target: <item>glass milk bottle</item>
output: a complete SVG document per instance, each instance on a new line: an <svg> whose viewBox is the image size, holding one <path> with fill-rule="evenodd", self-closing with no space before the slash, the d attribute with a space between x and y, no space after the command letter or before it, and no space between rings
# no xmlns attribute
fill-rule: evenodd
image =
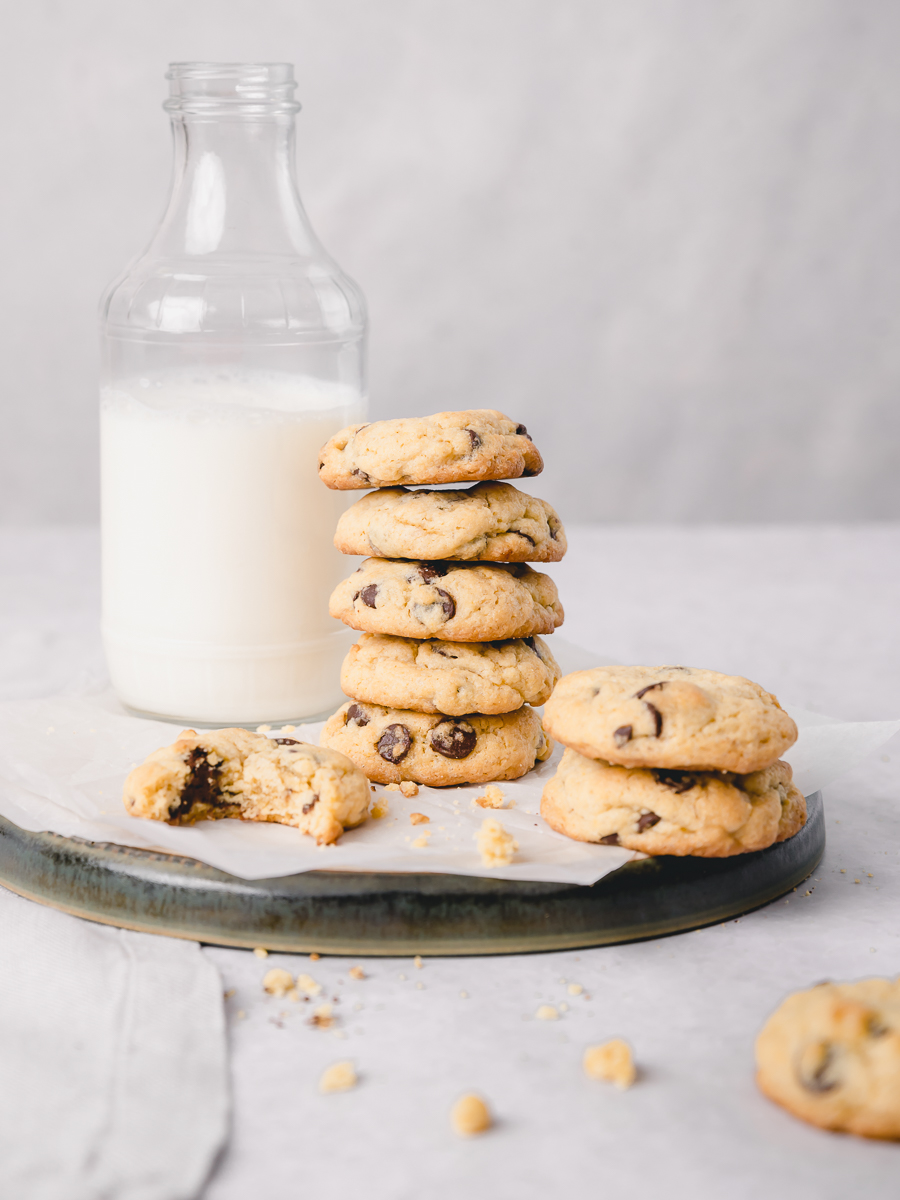
<svg viewBox="0 0 900 1200"><path fill-rule="evenodd" d="M148 248L107 291L101 303L102 378L101 425L103 635L110 676L120 699L133 710L198 724L251 724L318 716L343 701L338 673L348 637L328 615L328 596L348 566L332 545L334 526L348 500L317 480L317 450L339 428L365 419L365 308L362 293L320 246L303 210L294 178L294 80L290 64L178 63L168 73L175 158L172 192L165 215Z"/></svg>

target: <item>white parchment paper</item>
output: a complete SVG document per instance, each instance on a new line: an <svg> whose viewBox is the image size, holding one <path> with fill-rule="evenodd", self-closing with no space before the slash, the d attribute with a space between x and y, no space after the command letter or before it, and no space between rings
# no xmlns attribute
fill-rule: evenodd
<svg viewBox="0 0 900 1200"><path fill-rule="evenodd" d="M220 819L182 828L128 816L120 800L126 773L152 751L173 741L179 727L127 714L106 686L74 694L0 704L0 813L22 828L187 855L244 879L274 877L318 869L444 872L514 879L590 884L640 854L620 848L583 844L554 833L538 816L542 787L555 771L562 748L521 780L500 784L509 807L497 813L477 807L473 800L485 790L480 786L438 789L422 787L413 799L377 786L373 794L387 798L388 815L347 832L335 846L321 847L291 827ZM785 703L801 730L798 742L787 755L799 787L808 795L828 784L900 730L900 721L853 723L836 721ZM473 839L485 816L496 816L520 844L513 864L489 870L482 865ZM296 726L290 735L317 744L322 723ZM565 670L595 664L596 657L570 662L576 655L566 654ZM415 810L430 816L429 825L411 826L408 815ZM411 844L428 829L427 847Z"/></svg>

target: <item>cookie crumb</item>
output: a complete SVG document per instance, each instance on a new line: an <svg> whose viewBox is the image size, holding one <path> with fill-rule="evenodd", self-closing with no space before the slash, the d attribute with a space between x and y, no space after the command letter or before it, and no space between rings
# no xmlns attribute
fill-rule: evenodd
<svg viewBox="0 0 900 1200"><path fill-rule="evenodd" d="M427 848L429 844L430 831L425 831L418 837L411 842L411 846L415 848Z"/></svg>
<svg viewBox="0 0 900 1200"><path fill-rule="evenodd" d="M350 968L348 973L351 978L357 980L362 980L366 978L365 973L361 967L358 966L354 966Z"/></svg>
<svg viewBox="0 0 900 1200"><path fill-rule="evenodd" d="M286 994L288 999L292 1002L296 1003L300 1001L301 997L299 992L296 987L292 987Z"/></svg>
<svg viewBox="0 0 900 1200"><path fill-rule="evenodd" d="M583 1059L583 1069L590 1078L614 1083L619 1089L625 1089L631 1086L636 1078L636 1071L630 1047L623 1039L613 1039L603 1044L587 1047Z"/></svg>
<svg viewBox="0 0 900 1200"><path fill-rule="evenodd" d="M230 988L223 993L223 999L227 1000L233 997L236 993L236 988Z"/></svg>
<svg viewBox="0 0 900 1200"><path fill-rule="evenodd" d="M296 983L299 990L309 996L318 996L322 991L322 987L308 974L299 974Z"/></svg>
<svg viewBox="0 0 900 1200"><path fill-rule="evenodd" d="M259 734L266 734L270 732L273 727L269 724L262 724L256 727L256 732Z"/></svg>
<svg viewBox="0 0 900 1200"><path fill-rule="evenodd" d="M490 1128L493 1122L488 1107L480 1097L474 1094L467 1094L460 1098L453 1107L451 1111L451 1121L454 1131L461 1136L473 1136L484 1132Z"/></svg>
<svg viewBox="0 0 900 1200"><path fill-rule="evenodd" d="M292 725L284 725L281 729L281 734L290 734L296 731L296 726Z"/></svg>
<svg viewBox="0 0 900 1200"><path fill-rule="evenodd" d="M402 781L399 785L399 790L406 798L411 798L419 794L419 787L414 781Z"/></svg>
<svg viewBox="0 0 900 1200"><path fill-rule="evenodd" d="M410 820L411 824L416 825L430 823L430 818L425 814L417 812L410 813Z"/></svg>
<svg viewBox="0 0 900 1200"><path fill-rule="evenodd" d="M584 990L582 985L573 982L568 985L567 990L568 994L574 996L582 994Z"/></svg>
<svg viewBox="0 0 900 1200"><path fill-rule="evenodd" d="M423 961L421 955L416 954L414 957L413 963L415 968L421 970L423 967Z"/></svg>
<svg viewBox="0 0 900 1200"><path fill-rule="evenodd" d="M310 960L314 962L320 960L321 956L318 952L311 952L309 956Z"/></svg>
<svg viewBox="0 0 900 1200"><path fill-rule="evenodd" d="M467 991L463 990L462 989L459 993L460 998L464 999L468 999L469 997Z"/></svg>
<svg viewBox="0 0 900 1200"><path fill-rule="evenodd" d="M386 791L400 792L400 784L396 782L391 782L383 786L385 786Z"/></svg>
<svg viewBox="0 0 900 1200"><path fill-rule="evenodd" d="M243 1010L238 1010L236 1014L236 1019L242 1020L246 1018L246 1012Z"/></svg>
<svg viewBox="0 0 900 1200"><path fill-rule="evenodd" d="M487 786L483 795L475 798L473 803L483 808L496 809L500 809L504 808L504 792L497 786L492 784Z"/></svg>
<svg viewBox="0 0 900 1200"><path fill-rule="evenodd" d="M519 845L511 834L507 833L496 818L486 818L475 836L476 843L484 866L491 868L511 864Z"/></svg>
<svg viewBox="0 0 900 1200"><path fill-rule="evenodd" d="M264 991L271 995L278 996L283 996L293 989L294 983L293 977L290 972L281 968L273 968L267 972L263 978L262 984Z"/></svg>
<svg viewBox="0 0 900 1200"><path fill-rule="evenodd" d="M310 1019L309 1024L322 1029L329 1029L335 1022L335 1018L333 1015L333 1006L329 1003L325 1003L320 1005L313 1011L313 1015Z"/></svg>
<svg viewBox="0 0 900 1200"><path fill-rule="evenodd" d="M551 1020L556 1021L559 1017L559 1013L556 1007L551 1005L540 1005L535 1014L536 1018L540 1020Z"/></svg>
<svg viewBox="0 0 900 1200"><path fill-rule="evenodd" d="M256 947L253 951L254 955L259 958L264 959L268 957L268 950L262 947Z"/></svg>
<svg viewBox="0 0 900 1200"><path fill-rule="evenodd" d="M373 819L379 819L388 815L389 809L388 803L386 798L382 796L376 799L371 808L370 814Z"/></svg>
<svg viewBox="0 0 900 1200"><path fill-rule="evenodd" d="M349 1090L357 1086L358 1080L353 1064L349 1061L342 1061L332 1065L325 1070L319 1079L319 1093L326 1094Z"/></svg>

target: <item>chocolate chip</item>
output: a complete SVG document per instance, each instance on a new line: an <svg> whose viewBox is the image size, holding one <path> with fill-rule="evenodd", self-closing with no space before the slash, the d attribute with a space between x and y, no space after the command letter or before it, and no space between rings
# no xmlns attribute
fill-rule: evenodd
<svg viewBox="0 0 900 1200"><path fill-rule="evenodd" d="M443 657L456 660L459 656L451 653L445 649L438 646L434 646L433 653Z"/></svg>
<svg viewBox="0 0 900 1200"><path fill-rule="evenodd" d="M469 435L471 440L471 450L475 450L482 445L482 439L474 430L466 428L466 431Z"/></svg>
<svg viewBox="0 0 900 1200"><path fill-rule="evenodd" d="M675 769L657 769L652 772L658 782L670 788L677 794L682 794L690 790L697 785L697 777L688 772Z"/></svg>
<svg viewBox="0 0 900 1200"><path fill-rule="evenodd" d="M319 796L314 793L312 801L302 806L301 810L304 815L308 814L316 804L319 800Z"/></svg>
<svg viewBox="0 0 900 1200"><path fill-rule="evenodd" d="M651 684L641 689L635 694L635 698L640 699L648 692L655 689L662 689L665 685L665 681L664 681Z"/></svg>
<svg viewBox="0 0 900 1200"><path fill-rule="evenodd" d="M345 715L345 724L354 724L359 727L363 727L368 724L370 719L362 707L355 703L350 705Z"/></svg>
<svg viewBox="0 0 900 1200"><path fill-rule="evenodd" d="M290 738L276 738L272 739L277 743L275 744L284 745L298 745L302 743L299 740Z"/></svg>
<svg viewBox="0 0 900 1200"><path fill-rule="evenodd" d="M354 603L358 599L360 595L360 591L356 591L358 592L355 592L352 598L352 602Z"/></svg>
<svg viewBox="0 0 900 1200"><path fill-rule="evenodd" d="M626 725L616 729L613 734L614 741L618 747L624 746L632 737L633 729L632 725Z"/></svg>
<svg viewBox="0 0 900 1200"><path fill-rule="evenodd" d="M620 845L619 836L616 832L612 834L603 837L599 840L599 844L615 846Z"/></svg>
<svg viewBox="0 0 900 1200"><path fill-rule="evenodd" d="M361 590L358 594L365 605L374 609L377 606L375 602L378 590L378 584L369 584Z"/></svg>
<svg viewBox="0 0 900 1200"><path fill-rule="evenodd" d="M324 468L324 462L319 462L318 467L320 471Z"/></svg>
<svg viewBox="0 0 900 1200"><path fill-rule="evenodd" d="M404 725L397 723L388 726L377 742L377 748L381 757L391 763L398 763L405 757L411 746L411 736L408 729Z"/></svg>
<svg viewBox="0 0 900 1200"><path fill-rule="evenodd" d="M890 1032L889 1027L882 1024L875 1016L871 1016L867 1022L866 1031L869 1036L876 1038L883 1036Z"/></svg>
<svg viewBox="0 0 900 1200"><path fill-rule="evenodd" d="M804 1054L801 1058L806 1059L812 1057L816 1060L814 1066L803 1061L798 1063L796 1071L797 1077L801 1085L808 1091L819 1094L827 1092L838 1086L838 1079L828 1078L827 1073L834 1064L835 1056L833 1048L829 1043L823 1042L816 1046L806 1047L812 1054Z"/></svg>
<svg viewBox="0 0 900 1200"><path fill-rule="evenodd" d="M558 540L558 534L561 528L560 524L552 518L548 517L548 524L551 540Z"/></svg>
<svg viewBox="0 0 900 1200"><path fill-rule="evenodd" d="M526 645L528 645L532 650L536 650L535 640L533 636L529 636L522 639Z"/></svg>
<svg viewBox="0 0 900 1200"><path fill-rule="evenodd" d="M662 719L662 715L656 707L652 704L650 702L644 701L646 708L650 711L655 723L655 732L654 736L659 737L661 734L663 721Z"/></svg>
<svg viewBox="0 0 900 1200"><path fill-rule="evenodd" d="M477 734L474 728L466 722L460 721L444 720L433 728L430 735L430 744L435 751L445 757L452 759L462 759L468 756L475 748L477 740Z"/></svg>
<svg viewBox="0 0 900 1200"><path fill-rule="evenodd" d="M188 815L197 803L219 808L228 806L229 801L223 797L219 789L219 765L210 764L207 757L207 752L199 747L194 747L185 761L190 772L178 803L171 806L168 812L167 821L176 821L180 818Z"/></svg>
<svg viewBox="0 0 900 1200"><path fill-rule="evenodd" d="M446 572L446 567L441 564L421 564L416 568L423 581L427 583L436 578L442 577Z"/></svg>
<svg viewBox="0 0 900 1200"><path fill-rule="evenodd" d="M523 532L518 530L511 531L528 541L532 546L536 546L536 540L527 534Z"/></svg>
<svg viewBox="0 0 900 1200"><path fill-rule="evenodd" d="M456 607L454 599L447 592L440 588L436 588L437 595L442 597L441 606L446 619L449 620L453 618L456 611Z"/></svg>
<svg viewBox="0 0 900 1200"><path fill-rule="evenodd" d="M658 823L662 818L658 815L649 811L640 815L637 824L638 832L642 832Z"/></svg>
<svg viewBox="0 0 900 1200"><path fill-rule="evenodd" d="M524 436L530 441L533 440L529 434L525 425L523 424L518 424L515 429L516 434Z"/></svg>
<svg viewBox="0 0 900 1200"><path fill-rule="evenodd" d="M357 476L361 478L367 484L371 482L370 478L367 473L355 467L351 472L351 476Z"/></svg>

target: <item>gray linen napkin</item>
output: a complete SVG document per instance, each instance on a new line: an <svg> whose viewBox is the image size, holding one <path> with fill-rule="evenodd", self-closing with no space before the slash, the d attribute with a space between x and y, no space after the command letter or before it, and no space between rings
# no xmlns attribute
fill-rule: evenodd
<svg viewBox="0 0 900 1200"><path fill-rule="evenodd" d="M0 1195L17 1200L190 1200L198 1194L227 1132L229 1107L227 1059L221 983L216 969L195 943L120 930L84 921L31 902L0 888Z"/></svg>

